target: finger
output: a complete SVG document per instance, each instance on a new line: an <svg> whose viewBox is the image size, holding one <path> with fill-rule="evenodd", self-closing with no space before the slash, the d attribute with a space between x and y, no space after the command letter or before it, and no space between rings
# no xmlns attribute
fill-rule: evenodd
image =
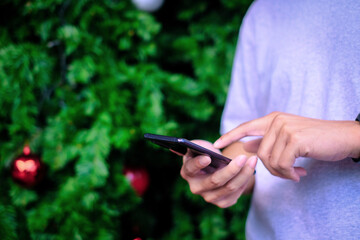
<svg viewBox="0 0 360 240"><path fill-rule="evenodd" d="M181 176L188 181L190 188L191 192L198 195L203 195L204 193L213 191L223 185L231 179L236 173L240 171L241 167L245 164L246 159L245 155L234 159L225 167L217 171L212 174L200 174L191 172L186 172L184 165L181 171ZM194 159L189 160L194 162Z"/></svg>
<svg viewBox="0 0 360 240"><path fill-rule="evenodd" d="M257 156L253 156L249 158L248 158L245 164L240 171L240 173L238 174L228 182L226 183L225 188L232 189L236 187L242 186L246 185L245 184L250 178L254 176L255 168L255 167L257 163Z"/></svg>
<svg viewBox="0 0 360 240"><path fill-rule="evenodd" d="M301 167L294 167L295 170L297 174L301 177L303 177L307 175L307 172L305 168Z"/></svg>
<svg viewBox="0 0 360 240"><path fill-rule="evenodd" d="M240 189L245 190L246 184L254 175L255 167L257 163L257 156L253 156L249 158L244 166L241 170L234 178L229 181L221 188L216 191L218 196L223 196L234 193L235 192Z"/></svg>
<svg viewBox="0 0 360 240"><path fill-rule="evenodd" d="M200 175L196 175L196 177L189 178L186 174L183 178L187 179L189 183L191 192L195 194L202 195L202 197L204 193L213 191L225 184L227 182L237 173L238 173L246 161L246 156L239 156L231 161L227 166L219 170L212 174Z"/></svg>
<svg viewBox="0 0 360 240"><path fill-rule="evenodd" d="M221 207L226 207L234 204L246 188L248 182L253 176L253 175L257 161L257 156L252 156L254 157L249 158L238 174L224 185L224 186L212 191L209 191L203 194L205 201L210 202Z"/></svg>
<svg viewBox="0 0 360 240"><path fill-rule="evenodd" d="M239 198L242 194L244 190L240 189L238 191L234 193L220 198L212 202L209 202L221 208L227 208L236 204Z"/></svg>
<svg viewBox="0 0 360 240"><path fill-rule="evenodd" d="M187 148L186 154L183 156L183 160L184 162L188 160L189 159L191 159L197 156L193 151L190 150L192 149Z"/></svg>
<svg viewBox="0 0 360 240"><path fill-rule="evenodd" d="M264 117L249 121L239 125L239 126L220 137L213 145L215 148L219 148L220 149L246 136L263 136L270 123L271 123L273 118L275 117L275 112L274 114L270 114L265 116Z"/></svg>
<svg viewBox="0 0 360 240"><path fill-rule="evenodd" d="M278 136L278 132L276 128L276 127L271 126L264 136L259 146L257 153L258 157L264 162L269 163L269 162L271 158L271 154L273 150L275 142L276 142Z"/></svg>
<svg viewBox="0 0 360 240"><path fill-rule="evenodd" d="M293 162L280 161L280 158L285 148L288 141L289 136L286 131L283 130L282 126L280 132L277 126L271 127L272 130L269 130L269 138L265 140L271 139L267 142L264 140L263 142L265 146L262 145L259 149L258 155L262 160L266 168L274 175L282 177L286 176L288 171L292 168Z"/></svg>
<svg viewBox="0 0 360 240"><path fill-rule="evenodd" d="M191 158L188 158L184 157L183 165L181 171L181 176L186 179L188 177L193 177L197 175L202 169L206 167L211 163L211 159L209 156L203 155L199 155L199 156Z"/></svg>
<svg viewBox="0 0 360 240"><path fill-rule="evenodd" d="M282 152L279 158L279 162L278 165L281 166L281 170L278 172L280 172L282 177L294 180L294 181L298 182L300 181L300 177L306 175L306 171L304 168L298 167L295 168L293 165L294 165L296 158L296 152L298 148L298 145L293 143L294 142L288 142L286 146Z"/></svg>
<svg viewBox="0 0 360 240"><path fill-rule="evenodd" d="M204 188L207 190L213 190L217 188L221 187L224 185L240 172L241 169L244 165L247 159L245 155L240 155L234 159L226 166L218 170L212 174L207 177L204 182Z"/></svg>

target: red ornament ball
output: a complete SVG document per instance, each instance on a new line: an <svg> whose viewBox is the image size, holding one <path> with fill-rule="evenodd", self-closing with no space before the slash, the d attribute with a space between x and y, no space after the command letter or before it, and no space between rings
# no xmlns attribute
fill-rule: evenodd
<svg viewBox="0 0 360 240"><path fill-rule="evenodd" d="M44 164L37 155L31 154L29 146L25 146L23 150L23 154L19 156L12 162L11 171L12 177L15 182L22 186L29 188L33 187L39 183L42 179L44 175L45 166Z"/></svg>
<svg viewBox="0 0 360 240"><path fill-rule="evenodd" d="M125 176L129 181L131 185L137 194L138 196L142 196L146 191L149 185L149 175L146 169L145 168L141 168L125 167L124 170L124 174Z"/></svg>

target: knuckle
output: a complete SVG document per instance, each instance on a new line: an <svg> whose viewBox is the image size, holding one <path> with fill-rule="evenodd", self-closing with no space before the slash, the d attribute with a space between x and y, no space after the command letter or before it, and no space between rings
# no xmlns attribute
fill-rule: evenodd
<svg viewBox="0 0 360 240"><path fill-rule="evenodd" d="M232 193L238 190L238 186L237 185L233 183L230 183L225 186L225 187L227 191L227 192Z"/></svg>
<svg viewBox="0 0 360 240"><path fill-rule="evenodd" d="M291 131L289 123L286 123L286 122L282 124L281 133L286 134L291 134Z"/></svg>
<svg viewBox="0 0 360 240"><path fill-rule="evenodd" d="M278 168L279 169L284 170L288 168L287 164L282 162L280 162L280 164L279 162L277 166Z"/></svg>
<svg viewBox="0 0 360 240"><path fill-rule="evenodd" d="M279 161L278 166L279 169L284 171L285 170L289 169L289 165L285 162L280 162Z"/></svg>
<svg viewBox="0 0 360 240"><path fill-rule="evenodd" d="M226 203L222 201L223 202L221 202L214 204L220 208L226 208L227 207L227 203Z"/></svg>
<svg viewBox="0 0 360 240"><path fill-rule="evenodd" d="M272 169L269 169L269 172L273 175L279 177L280 177L280 174L276 171Z"/></svg>
<svg viewBox="0 0 360 240"><path fill-rule="evenodd" d="M223 200L225 201L221 201L216 204L218 207L223 208L227 208L236 204L237 200Z"/></svg>
<svg viewBox="0 0 360 240"><path fill-rule="evenodd" d="M186 177L186 175L185 175L183 167L182 167L180 171L180 175L184 180Z"/></svg>
<svg viewBox="0 0 360 240"><path fill-rule="evenodd" d="M310 146L306 146L304 147L303 148L301 152L303 153L298 155L302 155L304 157L308 157L310 153L312 150Z"/></svg>
<svg viewBox="0 0 360 240"><path fill-rule="evenodd" d="M186 171L184 166L183 166L180 171L180 175L183 179L187 180L189 176Z"/></svg>
<svg viewBox="0 0 360 240"><path fill-rule="evenodd" d="M278 113L274 116L273 120L273 124L278 127L283 126L286 124L287 120L287 115L283 113Z"/></svg>
<svg viewBox="0 0 360 240"><path fill-rule="evenodd" d="M212 203L217 199L215 198L214 197L210 195L205 195L207 196L203 196L204 200L209 203Z"/></svg>
<svg viewBox="0 0 360 240"><path fill-rule="evenodd" d="M262 150L259 150L257 154L258 158L259 158L263 161L268 161L269 160L267 156L269 155L265 154Z"/></svg>
<svg viewBox="0 0 360 240"><path fill-rule="evenodd" d="M282 113L278 111L274 111L269 114L269 115L273 117L276 117Z"/></svg>
<svg viewBox="0 0 360 240"><path fill-rule="evenodd" d="M190 185L190 190L193 194L198 195L201 193L201 189L195 185L191 184Z"/></svg>
<svg viewBox="0 0 360 240"><path fill-rule="evenodd" d="M300 141L300 137L299 133L291 133L289 137L289 142L295 144L293 143L298 143Z"/></svg>
<svg viewBox="0 0 360 240"><path fill-rule="evenodd" d="M220 180L214 173L211 177L210 175L210 184L215 187L220 187L222 185Z"/></svg>
<svg viewBox="0 0 360 240"><path fill-rule="evenodd" d="M278 168L278 163L274 161L269 161L269 166L274 169Z"/></svg>
<svg viewBox="0 0 360 240"><path fill-rule="evenodd" d="M276 111L272 113L274 117L274 120L279 120L283 119L284 115L283 113Z"/></svg>
<svg viewBox="0 0 360 240"><path fill-rule="evenodd" d="M289 166L286 165L288 164L280 163L278 166L278 170L282 173L284 173L288 171L289 170Z"/></svg>

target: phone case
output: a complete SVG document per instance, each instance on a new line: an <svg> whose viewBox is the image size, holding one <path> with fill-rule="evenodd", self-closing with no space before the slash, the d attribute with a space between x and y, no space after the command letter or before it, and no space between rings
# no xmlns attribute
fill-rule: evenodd
<svg viewBox="0 0 360 240"><path fill-rule="evenodd" d="M168 149L173 152L177 153L179 155L185 155L188 148L196 154L200 155L203 154L207 155L211 158L211 162L209 166L203 169L205 172L210 173L214 172L215 170L225 166L231 161L231 159L210 150L194 143L184 138L180 138L168 136L145 133L144 138L158 145Z"/></svg>

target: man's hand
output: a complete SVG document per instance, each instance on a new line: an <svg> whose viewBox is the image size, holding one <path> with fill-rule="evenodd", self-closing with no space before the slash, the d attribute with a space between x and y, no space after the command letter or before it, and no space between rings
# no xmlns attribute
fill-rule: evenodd
<svg viewBox="0 0 360 240"><path fill-rule="evenodd" d="M211 174L206 174L202 169L208 166L211 161L210 157L204 155L194 156L190 150L183 158L183 165L181 169L181 175L189 184L191 192L202 196L205 200L222 208L228 207L234 205L247 187L248 183L252 180L255 167L257 160L256 156L248 158L244 155L241 155L233 159L228 165L223 168L218 170ZM194 140L193 142L211 150L221 153L218 149L214 148L212 144L208 142L200 140Z"/></svg>
<svg viewBox="0 0 360 240"><path fill-rule="evenodd" d="M275 112L261 118L246 122L219 138L213 145L217 148L222 148L246 136L263 136L258 148L257 154L265 166L273 175L294 180L299 182L301 176L306 175L306 169L299 167L294 167L295 160L299 157L310 157L318 160L333 161L341 160L347 157L359 157L360 147L359 148L360 138L360 124L354 121L332 121L307 118L289 114Z"/></svg>

